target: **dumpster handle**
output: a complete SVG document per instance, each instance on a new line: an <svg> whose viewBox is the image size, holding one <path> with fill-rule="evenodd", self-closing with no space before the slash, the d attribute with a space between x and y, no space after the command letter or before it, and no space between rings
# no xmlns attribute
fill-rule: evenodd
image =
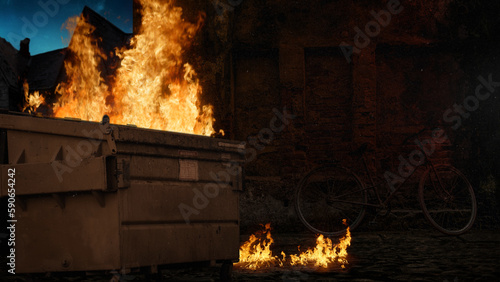
<svg viewBox="0 0 500 282"><path fill-rule="evenodd" d="M115 127L109 127L107 128L105 133L108 146L110 149L112 155L114 155L118 152L117 151L115 140L115 133L114 135Z"/></svg>

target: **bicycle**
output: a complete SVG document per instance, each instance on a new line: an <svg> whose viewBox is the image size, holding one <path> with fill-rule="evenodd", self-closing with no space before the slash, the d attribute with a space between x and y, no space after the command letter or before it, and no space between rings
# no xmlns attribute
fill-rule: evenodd
<svg viewBox="0 0 500 282"><path fill-rule="evenodd" d="M390 203L398 192L417 170L417 167L399 184L393 190L389 189L389 193L385 200L381 198L377 188L382 184L376 185L367 164L365 154L368 150L368 143L364 143L356 150L350 153L351 156L357 156L363 159L363 165L371 185L367 187L365 183L353 172L335 162L322 165L311 170L302 178L297 187L295 198L295 208L300 219L310 231L328 236L339 236L345 234L348 225L351 230L356 229L360 224L368 207L380 209L390 212ZM468 231L472 226L475 220L477 212L477 204L472 186L463 173L453 166L445 164L436 165L426 156L421 166L425 166L425 171L421 176L418 187L418 196L421 208L426 218L434 228L447 235L459 235ZM419 136L425 129L411 136ZM342 224L342 219L347 219L347 224ZM420 150L425 150L420 142ZM371 193L370 202L368 198L368 193Z"/></svg>

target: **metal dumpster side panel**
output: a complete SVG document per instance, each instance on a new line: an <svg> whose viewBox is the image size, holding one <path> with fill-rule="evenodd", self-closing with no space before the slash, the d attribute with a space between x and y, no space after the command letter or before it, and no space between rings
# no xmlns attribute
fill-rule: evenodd
<svg viewBox="0 0 500 282"><path fill-rule="evenodd" d="M69 173L65 172L59 179L50 163L23 164L3 166L1 170L5 176L10 168L16 170L16 186L24 188L16 190L16 196L39 194L56 193L76 191L95 190L107 190L106 161L105 157L100 157L84 162ZM1 196L7 195L7 186L2 186Z"/></svg>
<svg viewBox="0 0 500 282"><path fill-rule="evenodd" d="M227 150L212 139L207 139L216 147L207 147L203 149L166 147L156 143L157 139L148 146L127 142L123 143L117 142L118 155L129 159L131 186L118 192L120 201L122 259L123 265L127 268L151 265L217 260L237 260L239 256L239 188L238 176L230 175L229 170L240 165L243 157L233 148ZM188 162L193 165L189 170L194 170L189 175L193 179L182 180L183 162ZM192 212L183 210L189 213L188 222L181 212L180 205L189 208ZM142 141L148 140L147 135L142 135ZM197 147L203 146L197 143Z"/></svg>
<svg viewBox="0 0 500 282"><path fill-rule="evenodd" d="M239 256L239 227L237 223L215 224L181 224L157 225L128 225L122 227L122 259L124 268L129 268L152 265L217 260L233 260Z"/></svg>
<svg viewBox="0 0 500 282"><path fill-rule="evenodd" d="M37 163L48 162L54 160L62 160L77 161L77 158L86 158L97 155L102 155L102 153L97 151L101 150L101 140L89 139L83 139L80 137L55 135L44 133L12 130L8 130L7 138L9 146L8 147L9 163ZM23 158L18 162L22 154L24 154Z"/></svg>
<svg viewBox="0 0 500 282"><path fill-rule="evenodd" d="M101 270L120 269L120 250L118 210L118 201L116 193L104 193L105 206L102 208L91 193L83 193L65 197L65 209L60 208L55 200L50 196L29 196L26 200L27 210L16 209L17 222L16 227L16 272L21 273Z"/></svg>
<svg viewBox="0 0 500 282"><path fill-rule="evenodd" d="M173 132L168 132L156 130L151 130L136 128L125 126L117 126L119 129L119 133L116 138L116 142L128 142L136 144L141 144L156 145L179 148L183 148L201 150L214 150L230 152L237 152L244 149L244 145L240 142L228 140L224 140L203 136Z"/></svg>
<svg viewBox="0 0 500 282"><path fill-rule="evenodd" d="M238 223L239 219L238 208L237 193L228 187L220 188L217 196L212 198L207 197L203 194L204 188L203 183L161 182L133 181L128 189L119 190L120 197L121 218L122 224L131 224L138 223L145 224L149 223L153 224L160 223L168 224L179 223L185 224L185 220L178 205L183 204L192 208L193 213L189 217L189 222L204 222L208 223L213 222L229 222Z"/></svg>
<svg viewBox="0 0 500 282"><path fill-rule="evenodd" d="M224 176L221 174L228 170L228 163L223 163L220 158L218 161L201 160L192 158L186 159L161 157L157 156L153 157L147 156L138 156L134 155L129 158L130 166L130 179L137 179L160 180L168 181L166 180L173 180L178 181L181 173L182 165L182 160L191 160L196 167L197 173L196 172L197 179L194 181L211 182L215 182L218 180L217 175ZM226 179L220 179L222 181Z"/></svg>
<svg viewBox="0 0 500 282"><path fill-rule="evenodd" d="M98 131L101 131L101 127L98 123L92 122L78 121L65 119L45 118L36 117L25 115L21 115L17 113L12 113L10 114L0 114L0 128L13 129L17 131L30 132L36 132L48 135L67 136L86 138L104 139L102 135L98 134Z"/></svg>
<svg viewBox="0 0 500 282"><path fill-rule="evenodd" d="M9 165L2 167L4 172L11 168L16 170L16 185L23 188L16 191L17 197L22 195L91 190L106 190L107 181L106 170L106 158L99 153L102 142L95 140L89 140L68 136L61 136L30 132L12 130L7 130L7 138L9 161ZM0 195L5 196L6 189L1 189ZM87 150L84 154L79 154L83 148Z"/></svg>
<svg viewBox="0 0 500 282"><path fill-rule="evenodd" d="M117 142L128 142L136 144L159 145L169 147L208 150L216 150L228 152L237 152L244 149L244 145L237 141L225 140L196 135L139 128L129 126L113 125L116 130L116 136L115 137ZM103 126L95 122L80 121L51 118L42 118L22 115L6 114L0 114L0 128L9 129L15 129L16 131L35 132L51 135L79 137L85 139L107 140L103 134Z"/></svg>

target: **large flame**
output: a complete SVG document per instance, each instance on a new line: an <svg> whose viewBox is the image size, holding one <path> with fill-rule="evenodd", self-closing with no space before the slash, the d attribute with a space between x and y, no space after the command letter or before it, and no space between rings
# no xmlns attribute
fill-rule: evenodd
<svg viewBox="0 0 500 282"><path fill-rule="evenodd" d="M200 114L198 96L202 92L192 66L182 61L183 50L190 45L191 41L201 25L201 19L196 25L182 20L182 8L174 7L172 1L148 0L142 0L142 23L140 33L132 39L132 49L118 51L118 56L122 59L120 68L117 73L116 86L112 89L115 100L114 112L119 122L125 124L131 123L141 127L147 127L173 131L186 132L205 135L213 134L212 123L212 106L202 106Z"/></svg>
<svg viewBox="0 0 500 282"><path fill-rule="evenodd" d="M106 56L98 47L97 40L93 38L92 33L96 29L82 17L70 18L66 23L67 30L74 29L72 38L69 47L71 57L64 63L68 80L57 85L56 92L62 97L55 103L53 108L55 117L73 117L91 121L101 121L103 114L109 114L110 108L106 103L106 99L108 95L108 87L104 82L99 69L102 69L102 60L106 60Z"/></svg>
<svg viewBox="0 0 500 282"><path fill-rule="evenodd" d="M131 49L116 50L116 54L121 60L120 66L116 71L116 75L108 85L100 72L108 56L98 47L99 39L93 36L94 28L83 16L69 20L68 28L75 29L69 47L69 58L64 62L68 79L57 86L56 93L61 96L53 106L54 117L73 117L91 121L100 121L106 113L114 124L133 124L140 127L196 134L209 135L213 134L213 110L211 105L202 105L199 100L202 90L193 67L188 63L183 61L184 50L190 46L196 33L202 24L202 15L196 24L182 20L182 9L173 5L173 1L151 0L140 0L142 8L142 22L140 32L131 39Z"/></svg>
<svg viewBox="0 0 500 282"><path fill-rule="evenodd" d="M271 229L269 223L265 225L265 229L250 236L249 240L242 244L240 248L240 253L239 262L234 266L241 268L253 270L277 266L282 267L285 265L311 267L327 268L334 264L339 265L343 268L348 264L347 257L347 248L351 243L351 234L348 226L345 236L341 238L338 244L333 244L332 240L321 235L316 238L316 246L297 255L293 254L287 257L283 250L280 257L272 255L271 246L274 242L270 231Z"/></svg>

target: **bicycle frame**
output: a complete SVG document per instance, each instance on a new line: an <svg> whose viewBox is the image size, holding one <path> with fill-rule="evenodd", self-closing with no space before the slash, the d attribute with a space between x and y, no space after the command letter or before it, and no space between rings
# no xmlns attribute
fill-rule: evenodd
<svg viewBox="0 0 500 282"><path fill-rule="evenodd" d="M409 156L410 163L399 163L398 170L402 175L403 164L406 171L405 177L392 175L386 182L387 193L378 191L386 181L377 178L376 170L370 170L366 156L369 144L365 143L348 155L357 157L357 163L361 157L366 176L362 178L350 169L340 165L336 162L321 165L310 170L300 181L296 191L295 207L300 219L311 231L331 236L345 235L345 226L333 223L341 217L346 218L349 222L349 226L353 231L361 222L368 207L375 208L376 213L385 216L391 213L391 201L400 199L398 194L418 169L420 177L415 179L410 182L418 182L416 195L419 201L422 212L431 225L441 232L448 235L461 235L472 227L477 214L477 203L472 186L462 172L448 163L434 163L429 157L430 151L416 140L417 144L420 148L420 152L413 151ZM401 208L394 212L404 212L409 211L406 204L402 200ZM412 160L416 153L420 154L419 163L415 164ZM423 130L414 135L420 140L419 135ZM402 142L405 144L409 137ZM413 202L410 208L414 209ZM387 171L384 176L389 176ZM367 193L370 189L373 193Z"/></svg>
<svg viewBox="0 0 500 282"><path fill-rule="evenodd" d="M441 179L438 175L435 167L431 160L426 156L425 157L424 163L421 164L415 167L411 173L392 191L383 202L376 188L380 185L376 185L373 177L372 176L365 157L365 152L363 152L361 156L363 163L364 168L369 179L371 186L365 187L361 190L363 191L372 190L376 197L378 202L377 204L345 201L338 201L353 204L357 204L365 206L370 206L380 208L387 208L388 205L399 191L404 185L413 175L419 167L425 166L427 168L431 167L433 172L437 177L438 182L440 189L448 194L450 194L443 189L443 185ZM424 151L421 144L419 144L420 150ZM418 137L423 130L418 133L414 135ZM342 195L343 196L347 195L350 193ZM364 183L360 183L364 186Z"/></svg>

